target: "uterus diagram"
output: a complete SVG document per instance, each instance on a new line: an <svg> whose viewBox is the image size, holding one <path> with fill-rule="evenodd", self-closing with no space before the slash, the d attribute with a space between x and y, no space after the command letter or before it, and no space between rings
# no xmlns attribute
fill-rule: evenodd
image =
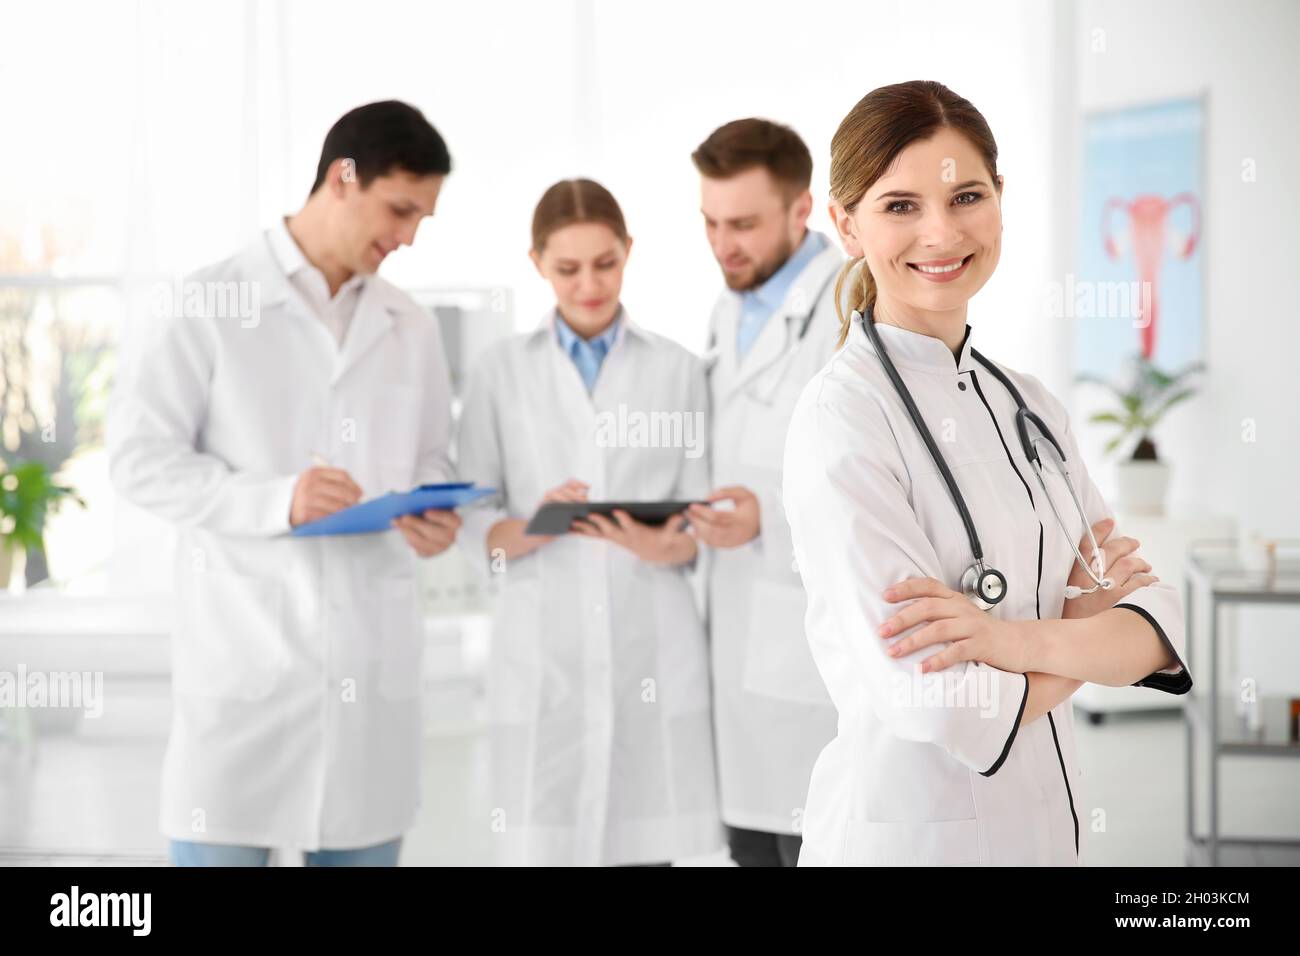
<svg viewBox="0 0 1300 956"><path fill-rule="evenodd" d="M1184 192L1167 199L1155 194L1141 194L1130 200L1112 196L1103 207L1101 218L1101 232L1107 256L1113 261L1120 263L1131 256L1142 292L1137 302L1138 317L1134 324L1139 329L1141 353L1148 360L1153 357L1159 332L1160 289L1159 276L1167 256L1183 261L1190 258L1199 242L1201 229L1201 211L1198 199L1191 192ZM1190 227L1184 231L1172 225L1173 213L1183 207L1190 213Z"/></svg>

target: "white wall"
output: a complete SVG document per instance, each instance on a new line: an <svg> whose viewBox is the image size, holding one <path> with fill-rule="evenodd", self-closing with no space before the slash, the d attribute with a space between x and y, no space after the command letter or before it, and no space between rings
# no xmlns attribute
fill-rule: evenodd
<svg viewBox="0 0 1300 956"><path fill-rule="evenodd" d="M1204 93L1207 101L1204 214L1205 354L1208 370L1203 394L1173 413L1158 434L1161 452L1175 467L1171 498L1182 510L1231 515L1243 529L1272 537L1300 537L1300 373L1300 314L1295 291L1300 242L1295 219L1300 210L1300 182L1294 171L1300 148L1300 76L1295 57L1300 44L1300 5L1286 0L1251 0L1247 2L1079 0L1076 21L1079 109L1084 111ZM1240 617L1241 655L1238 677L1255 677L1262 693L1300 693L1300 608L1248 612ZM1105 52L1091 52L1093 30L1104 30ZM1243 161L1254 160L1257 181L1243 182ZM1254 421L1256 441L1241 440L1246 422Z"/></svg>
<svg viewBox="0 0 1300 956"><path fill-rule="evenodd" d="M1080 0L1077 11L1079 109L1085 111L1205 93L1207 100L1203 253L1206 282L1205 359L1210 367L1203 395L1172 413L1159 444L1176 468L1171 498L1185 506L1235 515L1245 527L1270 535L1300 537L1300 510L1298 506L1300 378L1296 371L1300 342L1300 318L1295 287L1300 240L1294 219L1300 208L1300 181L1295 174L1295 157L1300 154L1300 125L1297 121L1300 80L1294 53L1300 45L1300 5L1288 0L1257 0L1228 4L1205 0L1150 0L1138 4L1119 0ZM1094 29L1104 30L1106 52L1092 53L1089 42ZM1257 442L1242 442L1243 420L1256 421ZM1254 159L1258 181L1242 182L1242 163Z"/></svg>

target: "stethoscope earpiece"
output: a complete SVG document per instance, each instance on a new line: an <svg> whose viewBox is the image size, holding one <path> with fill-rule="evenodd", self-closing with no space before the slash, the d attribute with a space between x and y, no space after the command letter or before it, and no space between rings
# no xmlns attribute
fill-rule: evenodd
<svg viewBox="0 0 1300 956"><path fill-rule="evenodd" d="M1098 584L1086 589L1071 585L1067 585L1064 591L1064 598L1067 600L1073 600L1085 595L1094 593L1099 590L1108 590L1114 586L1114 582L1108 578L1103 578Z"/></svg>

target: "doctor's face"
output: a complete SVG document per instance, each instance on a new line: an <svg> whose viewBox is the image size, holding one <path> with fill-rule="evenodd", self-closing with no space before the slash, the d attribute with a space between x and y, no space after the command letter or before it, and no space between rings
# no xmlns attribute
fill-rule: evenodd
<svg viewBox="0 0 1300 956"><path fill-rule="evenodd" d="M830 208L845 249L852 256L863 256L878 287L878 301L892 306L934 314L959 310L964 321L965 304L987 281L999 262L1002 230L999 183L995 184L979 152L961 133L945 127L928 140L915 142L902 151L886 174L870 186L851 214L834 202Z"/></svg>
<svg viewBox="0 0 1300 956"><path fill-rule="evenodd" d="M701 176L701 209L711 250L721 269L728 289L743 291L759 286L774 274L793 253L802 239L811 207L811 195L806 189L792 200L765 167L755 167L725 179Z"/></svg>
<svg viewBox="0 0 1300 956"><path fill-rule="evenodd" d="M375 178L363 189L358 182L341 182L335 220L336 225L335 242L338 257L353 273L370 274L376 272L387 255L399 247L411 245L422 219L433 215L444 177L439 175L418 176L402 170L396 170L389 174Z"/></svg>
<svg viewBox="0 0 1300 956"><path fill-rule="evenodd" d="M631 245L630 237L625 243L608 224L597 222L578 222L557 229L547 237L542 250L531 250L530 256L540 274L552 285L560 314L576 333L586 338L596 335L606 328L618 313L624 271Z"/></svg>

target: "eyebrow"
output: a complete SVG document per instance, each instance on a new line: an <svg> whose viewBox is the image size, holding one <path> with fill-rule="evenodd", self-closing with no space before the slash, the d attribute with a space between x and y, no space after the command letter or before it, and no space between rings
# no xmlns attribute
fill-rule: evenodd
<svg viewBox="0 0 1300 956"><path fill-rule="evenodd" d="M758 217L758 213L746 214L748 215L726 218L724 217L721 221L733 225L737 223L747 221ZM701 213L707 221L713 219L701 209Z"/></svg>
<svg viewBox="0 0 1300 956"><path fill-rule="evenodd" d="M908 199L921 198L920 194L913 192L897 190L893 190L877 195L876 200L887 198L904 198ZM980 180L969 180L953 186L951 191L954 193L974 186L983 186L987 184Z"/></svg>
<svg viewBox="0 0 1300 956"><path fill-rule="evenodd" d="M557 264L562 265L581 265L583 260L570 258L564 258L562 257L557 259ZM593 261L599 261L608 257L615 255L617 250L611 248L593 257Z"/></svg>

